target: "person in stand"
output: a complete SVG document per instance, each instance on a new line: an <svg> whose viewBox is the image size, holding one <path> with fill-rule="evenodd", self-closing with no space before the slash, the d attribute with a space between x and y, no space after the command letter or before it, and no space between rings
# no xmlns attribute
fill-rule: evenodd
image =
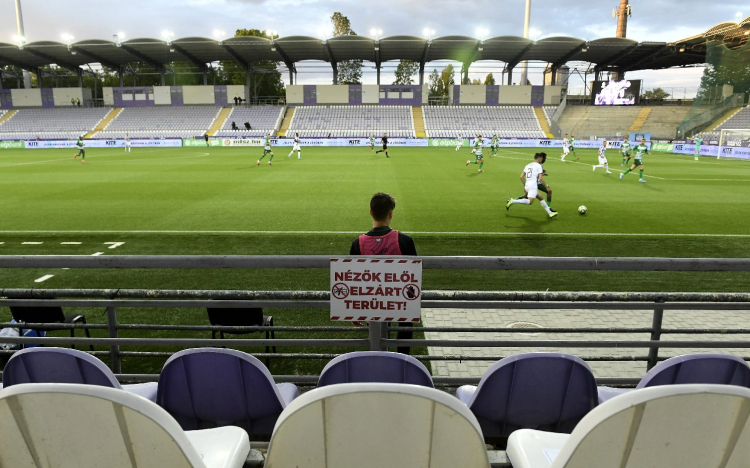
<svg viewBox="0 0 750 468"><path fill-rule="evenodd" d="M412 256L418 256L413 239L409 236L398 231L391 229L391 225L396 204L396 199L389 194L380 192L373 195L370 202L370 212L373 222L373 228L353 241L350 250L351 256L367 255ZM413 331L398 331L397 339L412 339ZM410 347L398 347L397 352L409 355ZM398 323L399 327L413 327L413 323Z"/></svg>
<svg viewBox="0 0 750 468"><path fill-rule="evenodd" d="M76 105L75 100L74 98L71 98L71 106L75 106Z"/></svg>
<svg viewBox="0 0 750 468"><path fill-rule="evenodd" d="M78 107L81 107L81 103L80 99L76 98L76 103Z"/></svg>

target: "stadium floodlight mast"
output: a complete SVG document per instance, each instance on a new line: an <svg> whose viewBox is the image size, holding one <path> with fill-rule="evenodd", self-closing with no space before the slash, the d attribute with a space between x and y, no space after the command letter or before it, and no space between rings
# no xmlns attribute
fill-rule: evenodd
<svg viewBox="0 0 750 468"><path fill-rule="evenodd" d="M531 0L526 0L525 14L524 27L524 38L528 39L529 37L530 22ZM522 61L522 69L520 85L526 85L528 78L528 65L526 61Z"/></svg>
<svg viewBox="0 0 750 468"><path fill-rule="evenodd" d="M380 29L376 28L372 28L370 31L372 37L373 36L376 41L380 39L378 38L382 35L383 31Z"/></svg>
<svg viewBox="0 0 750 468"><path fill-rule="evenodd" d="M19 47L21 50L26 42L23 23L22 13L20 0L15 0L16 15L17 23L17 30L18 34L14 38L19 43ZM23 71L24 87L26 89L31 89L31 80L29 71L24 69Z"/></svg>
<svg viewBox="0 0 750 468"><path fill-rule="evenodd" d="M174 33L170 31L166 30L165 29L162 33L162 37L166 40L167 44L167 45L171 45L171 40L174 36Z"/></svg>
<svg viewBox="0 0 750 468"><path fill-rule="evenodd" d="M279 36L277 31L275 30L267 29L265 30L264 31L265 35L269 36L271 39L272 40L276 37L278 37Z"/></svg>
<svg viewBox="0 0 750 468"><path fill-rule="evenodd" d="M214 30L213 33L214 37L220 42L226 37L226 35L225 31L220 30L216 29L218 30Z"/></svg>
<svg viewBox="0 0 750 468"><path fill-rule="evenodd" d="M476 32L477 36L479 37L481 41L484 41L489 33L490 32L486 29L482 28L478 28Z"/></svg>
<svg viewBox="0 0 750 468"><path fill-rule="evenodd" d="M117 47L121 47L122 40L125 39L125 34L123 33L118 33L113 35Z"/></svg>
<svg viewBox="0 0 750 468"><path fill-rule="evenodd" d="M424 36L429 40L427 41L431 41L433 36L435 35L435 31L434 29L426 28L423 31Z"/></svg>

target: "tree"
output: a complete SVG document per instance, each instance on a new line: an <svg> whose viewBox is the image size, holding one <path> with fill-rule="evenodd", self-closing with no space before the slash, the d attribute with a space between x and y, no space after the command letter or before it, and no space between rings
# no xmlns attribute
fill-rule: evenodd
<svg viewBox="0 0 750 468"><path fill-rule="evenodd" d="M659 101L664 100L671 95L661 88L655 88L655 89L643 92L642 98L649 100L654 100Z"/></svg>
<svg viewBox="0 0 750 468"><path fill-rule="evenodd" d="M734 93L750 93L750 63L746 60L735 60L733 56L735 51L725 51L718 60L714 60L716 63L706 67L701 80L700 90L696 99L703 100L720 100L722 93L720 88L726 85L732 85L734 89Z"/></svg>
<svg viewBox="0 0 750 468"><path fill-rule="evenodd" d="M474 79L471 83L473 85L482 85L482 81L478 79Z"/></svg>
<svg viewBox="0 0 750 468"><path fill-rule="evenodd" d="M428 78L429 86L429 97L441 97L447 95L443 81L440 73L435 68Z"/></svg>
<svg viewBox="0 0 750 468"><path fill-rule="evenodd" d="M393 84L396 85L410 85L414 83L413 77L419 70L419 63L413 61L405 60L401 60L395 71L395 76L396 78Z"/></svg>
<svg viewBox="0 0 750 468"><path fill-rule="evenodd" d="M363 60L350 60L346 61L338 62L337 66L338 72L338 84L361 84L363 63ZM333 25L333 36L336 37L356 34L351 28L350 20L340 12L335 12L331 17L331 21Z"/></svg>
<svg viewBox="0 0 750 468"><path fill-rule="evenodd" d="M444 95L447 96L448 94L449 87L455 84L455 71L452 64L450 64L441 72L441 79L443 83Z"/></svg>
<svg viewBox="0 0 750 468"><path fill-rule="evenodd" d="M249 63L251 70L250 79L251 87L250 94L253 96L284 96L285 92L285 86L281 77L281 73L277 71L278 62L272 61L257 61ZM240 65L233 61L220 61L221 71L217 71L217 84L223 84L246 85L247 71ZM267 37L261 30L255 29L237 29L235 33L235 37ZM227 96L230 101L235 96Z"/></svg>
<svg viewBox="0 0 750 468"><path fill-rule="evenodd" d="M496 83L495 79L494 78L493 73L489 73L485 79L484 84L487 85L495 85Z"/></svg>

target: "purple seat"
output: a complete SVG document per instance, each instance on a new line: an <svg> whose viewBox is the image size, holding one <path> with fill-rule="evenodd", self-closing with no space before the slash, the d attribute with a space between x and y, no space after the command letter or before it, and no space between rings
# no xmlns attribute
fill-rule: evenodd
<svg viewBox="0 0 750 468"><path fill-rule="evenodd" d="M492 365L483 376L478 386L461 386L455 395L475 414L486 438L503 438L518 429L534 429L551 432L570 433L581 419L597 405L597 389L594 376L586 363L575 356L557 353L525 353L505 358Z"/></svg>
<svg viewBox="0 0 750 468"><path fill-rule="evenodd" d="M352 352L337 357L328 363L321 373L317 386L322 387L329 385L347 383L396 383L411 384L435 388L430 374L426 367L413 357L399 353L374 351L364 351L362 352Z"/></svg>
<svg viewBox="0 0 750 468"><path fill-rule="evenodd" d="M738 357L724 354L698 353L673 357L659 363L646 373L636 387L636 389L665 385L688 384L706 384L735 385L750 388L750 366L742 359ZM602 386L598 390L600 403L622 394L632 391L632 389L621 389Z"/></svg>
<svg viewBox="0 0 750 468"><path fill-rule="evenodd" d="M185 430L196 430L227 426L237 426L245 429L250 436L270 436L278 417L283 410L299 393L294 384L276 384L267 368L257 359L246 353L230 349L202 348L180 351L167 360L160 375L156 402L171 414Z"/></svg>
<svg viewBox="0 0 750 468"><path fill-rule="evenodd" d="M18 384L35 383L51 383L84 384L108 387L124 390L154 401L156 397L156 382L122 386L107 366L97 358L81 351L64 348L42 347L24 349L13 354L5 366L3 373L3 384L5 388Z"/></svg>

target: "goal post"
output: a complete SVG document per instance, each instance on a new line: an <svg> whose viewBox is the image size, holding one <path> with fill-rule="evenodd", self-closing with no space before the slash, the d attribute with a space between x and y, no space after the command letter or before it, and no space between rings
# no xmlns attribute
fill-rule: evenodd
<svg viewBox="0 0 750 468"><path fill-rule="evenodd" d="M747 147L750 146L750 129L722 129L720 133L717 159L719 159L723 156L731 156L732 150L725 151L725 148Z"/></svg>

